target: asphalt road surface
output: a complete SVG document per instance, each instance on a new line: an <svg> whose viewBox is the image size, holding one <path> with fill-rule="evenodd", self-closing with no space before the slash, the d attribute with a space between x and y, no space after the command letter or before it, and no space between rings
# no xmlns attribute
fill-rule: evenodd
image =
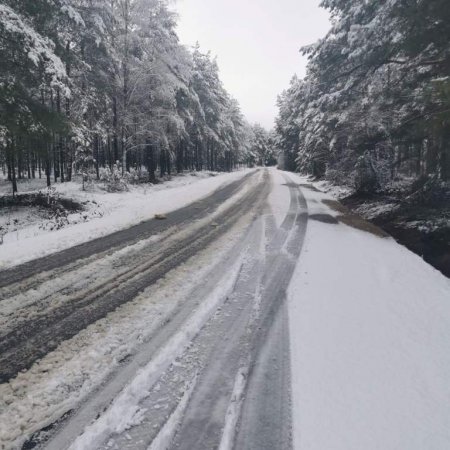
<svg viewBox="0 0 450 450"><path fill-rule="evenodd" d="M21 294L30 299L22 309L12 311L10 320L5 321L0 331L0 382L6 382L90 325L130 301L181 265L188 266L194 257L245 222L240 238L206 277L162 325L94 391L89 393L77 407L61 414L60 419L39 431L26 441L23 448L174 449L198 450L207 449L291 449L292 445L289 339L287 321L286 291L302 248L308 220L307 205L300 188L284 175L290 198L289 210L279 227L268 203L273 181L269 170L259 170L218 190L208 197L168 215L166 220L151 220L122 231L0 273L0 302ZM120 406L124 398L133 398L140 418L132 425L119 430L108 425L114 417L121 413ZM214 293L217 286L225 284L229 284L222 296ZM126 394L134 382L138 393L131 397ZM137 245L137 251L120 251ZM141 385L135 384L139 373Z"/></svg>

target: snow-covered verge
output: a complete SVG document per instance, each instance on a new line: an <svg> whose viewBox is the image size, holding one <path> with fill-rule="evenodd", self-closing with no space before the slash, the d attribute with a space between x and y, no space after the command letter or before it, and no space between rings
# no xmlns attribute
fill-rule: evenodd
<svg viewBox="0 0 450 450"><path fill-rule="evenodd" d="M309 180L312 185L319 190L328 194L339 200L344 200L344 203L366 219L371 220L390 214L394 216L401 215L405 206L414 206L420 216L421 209L427 209L428 221L424 220L420 220L413 222L409 222L409 227L419 226L419 221L424 231L430 232L443 226L450 226L450 217L435 216L431 210L433 206L438 210L441 203L447 203L450 188L449 184L442 183L438 190L445 197L437 201L435 198L428 201L422 199L422 202L413 201L414 194L418 180L414 178L403 177L388 184L383 191L368 195L357 194L353 187L337 185L329 181L323 180L319 181ZM408 222L404 225L408 226Z"/></svg>
<svg viewBox="0 0 450 450"><path fill-rule="evenodd" d="M385 199L382 201L364 201L359 208L355 208L354 211L362 216L366 219L370 220L381 215L394 211L399 207L398 203L393 200L389 201ZM355 190L349 186L338 185L326 180L317 181L307 178L307 182L311 183L318 190L327 194L337 200L344 200L349 197L355 195Z"/></svg>
<svg viewBox="0 0 450 450"><path fill-rule="evenodd" d="M445 450L450 448L450 285L450 281L416 255L390 238L384 238L338 223L326 223L325 217L339 215L322 202L332 197L317 191L304 189L310 214L318 220L309 219L304 249L288 292L291 336L294 426L294 441L296 450L375 450L422 449ZM295 177L300 184L307 182L302 177Z"/></svg>
<svg viewBox="0 0 450 450"><path fill-rule="evenodd" d="M394 212L399 208L399 204L393 199L389 199L384 198L377 201L373 199L369 200L362 200L360 206L351 209L356 213L368 220L372 220L382 215ZM337 200L344 201L345 203L345 199L355 195L355 191L350 187L337 185L325 180L315 181L308 179L306 180L310 183L318 190L327 194Z"/></svg>
<svg viewBox="0 0 450 450"><path fill-rule="evenodd" d="M353 191L350 187L346 186L340 186L324 180L320 181L312 181L308 179L308 181L318 189L332 196L337 199L343 198L353 193Z"/></svg>
<svg viewBox="0 0 450 450"><path fill-rule="evenodd" d="M334 185L328 181L312 182L314 187L340 200L347 208L378 226L395 238L398 242L425 259L429 263L450 278L450 184L440 183L432 184L432 188L425 188L421 182L412 178L401 178L387 185L384 191L369 195L356 194L351 188Z"/></svg>
<svg viewBox="0 0 450 450"><path fill-rule="evenodd" d="M82 191L79 183L74 182L55 185L56 194L71 199L86 207L86 211L70 213L67 217L67 223L60 229L36 210L19 208L9 210L7 214L0 215L0 227L7 223L13 226L3 238L4 245L0 245L0 269L10 267L114 232L152 218L156 214L164 214L182 207L208 195L221 186L241 178L251 169L224 174L206 172L192 173L175 177L170 181L157 185L131 185L127 192L109 193L95 185L88 191ZM43 180L34 180L21 186L23 193L36 193L42 186ZM9 186L4 182L0 184L0 196L8 193Z"/></svg>

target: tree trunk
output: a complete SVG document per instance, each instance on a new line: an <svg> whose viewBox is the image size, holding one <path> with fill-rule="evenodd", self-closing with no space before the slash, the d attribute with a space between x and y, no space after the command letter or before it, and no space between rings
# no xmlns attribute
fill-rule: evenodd
<svg viewBox="0 0 450 450"><path fill-rule="evenodd" d="M442 181L450 181L450 140L448 136L444 135L441 139L440 148L439 163L440 173L440 177Z"/></svg>
<svg viewBox="0 0 450 450"><path fill-rule="evenodd" d="M168 176L171 176L171 162L170 151L166 150L165 152L166 160L166 168Z"/></svg>
<svg viewBox="0 0 450 450"><path fill-rule="evenodd" d="M166 149L162 148L160 150L160 178L162 178L165 174L166 170L165 166L166 162L165 154L165 150Z"/></svg>
<svg viewBox="0 0 450 450"><path fill-rule="evenodd" d="M17 185L16 175L15 162L15 146L14 139L13 137L11 144L10 151L10 155L11 175L12 189L13 193L13 197L14 197L18 190Z"/></svg>
<svg viewBox="0 0 450 450"><path fill-rule="evenodd" d="M47 145L47 152L46 165L45 169L46 171L46 175L47 187L50 187L51 185L51 158L50 154L49 145Z"/></svg>
<svg viewBox="0 0 450 450"><path fill-rule="evenodd" d="M149 142L151 141L147 140L146 149L147 165L148 175L148 179L150 183L155 183L156 179L155 178L155 169L154 150L153 145Z"/></svg>
<svg viewBox="0 0 450 450"><path fill-rule="evenodd" d="M95 161L96 177L98 181L100 179L99 172L99 139L98 135L95 135L94 140Z"/></svg>

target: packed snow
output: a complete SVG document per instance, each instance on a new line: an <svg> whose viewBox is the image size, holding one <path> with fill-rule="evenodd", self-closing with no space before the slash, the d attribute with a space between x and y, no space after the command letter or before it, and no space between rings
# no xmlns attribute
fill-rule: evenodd
<svg viewBox="0 0 450 450"><path fill-rule="evenodd" d="M134 354L139 348L174 312L208 276L215 266L240 239L249 219L248 218L187 264L183 265L146 290L134 300L124 305L62 344L31 367L9 382L0 385L0 444L20 446L27 437L58 419L61 415L77 406L117 368L122 360ZM210 295L209 300L195 312L192 321L177 335L175 343L167 347L157 359L164 362L180 350L177 345L188 345L191 336L214 306L219 304L233 279L228 271L224 279ZM123 415L114 408L110 414L111 419L108 426L118 428L121 424L136 420L133 402L128 401L129 413L126 422L122 421ZM147 372L159 362L152 360ZM120 251L134 252L134 246ZM131 399L124 394L125 399Z"/></svg>
<svg viewBox="0 0 450 450"><path fill-rule="evenodd" d="M162 372L168 368L175 359L183 353L200 330L232 290L242 265L242 259L238 259L229 270L227 274L198 308L178 332L174 335L151 361L137 373L135 378L131 381L115 400L108 410L95 422L84 431L71 446L69 450L82 450L88 448L94 448L101 444L106 437L115 432L122 432L135 415L140 400L146 397L149 389L154 385Z"/></svg>

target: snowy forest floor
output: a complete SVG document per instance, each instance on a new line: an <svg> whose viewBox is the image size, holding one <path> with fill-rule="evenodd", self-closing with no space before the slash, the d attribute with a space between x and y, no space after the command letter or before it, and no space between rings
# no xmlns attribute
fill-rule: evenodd
<svg viewBox="0 0 450 450"><path fill-rule="evenodd" d="M421 257L448 277L450 277L450 186L440 189L439 195L435 195L425 201L411 201L411 194L414 190L414 183L412 179L406 179L392 184L386 191L370 195L355 194L351 189L326 182L314 182L315 187L332 195L353 212L360 215L392 236L400 243Z"/></svg>
<svg viewBox="0 0 450 450"><path fill-rule="evenodd" d="M38 257L123 229L159 214L165 214L210 193L222 185L244 176L247 170L243 170L227 174L207 171L199 172L186 172L159 180L157 184L144 183L136 184L129 184L125 190L120 192L108 192L108 187L102 182L90 182L83 191L81 177L71 182L53 184L48 191L45 178L18 180L18 194L14 200L11 194L11 183L0 176L0 269L25 262Z"/></svg>

